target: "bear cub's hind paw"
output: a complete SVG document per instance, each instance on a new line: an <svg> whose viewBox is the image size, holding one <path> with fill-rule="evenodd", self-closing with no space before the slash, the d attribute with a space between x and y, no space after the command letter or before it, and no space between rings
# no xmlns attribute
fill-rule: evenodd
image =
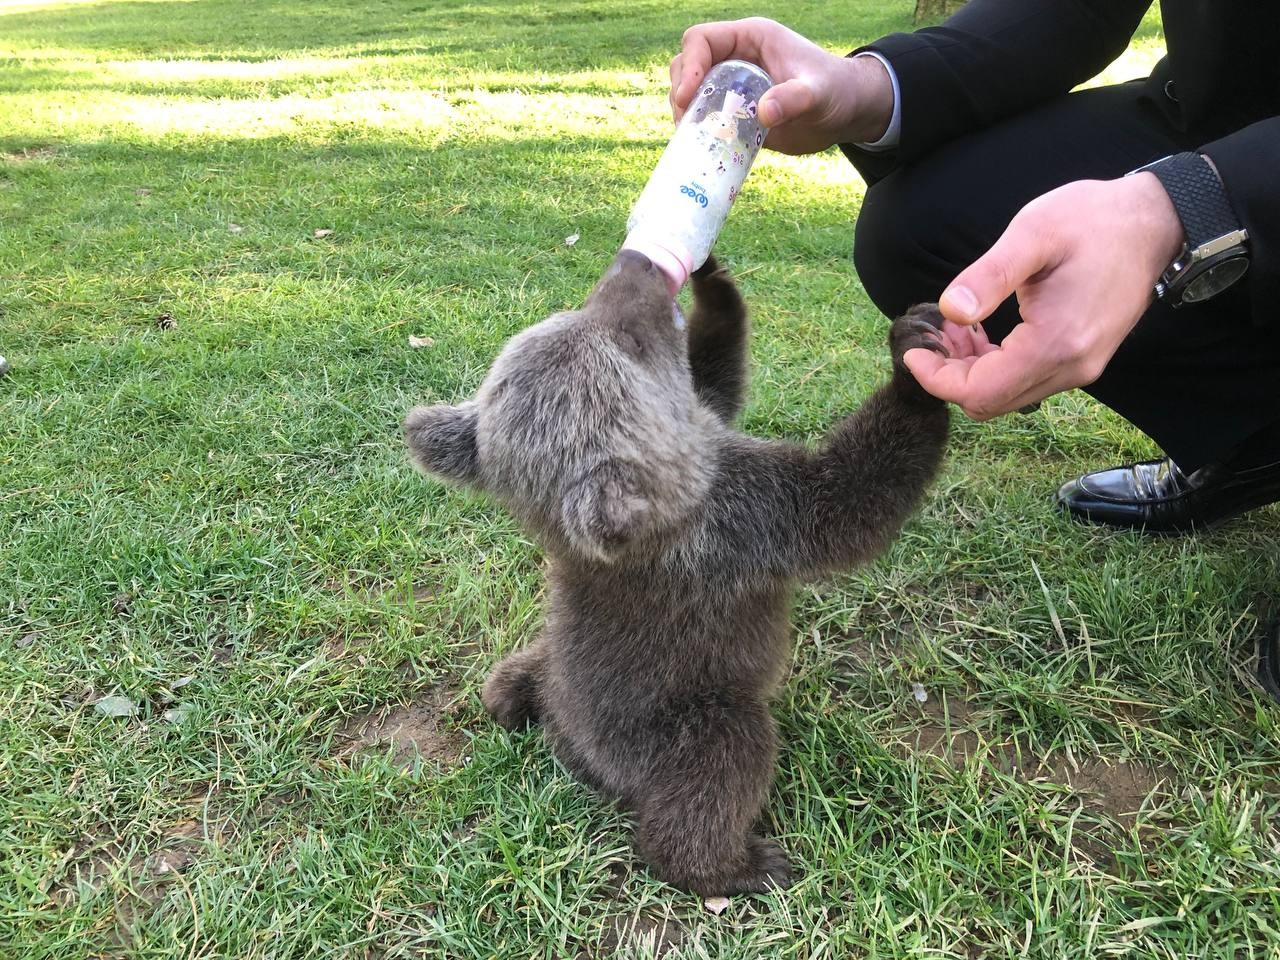
<svg viewBox="0 0 1280 960"><path fill-rule="evenodd" d="M542 665L540 653L536 648L523 648L507 656L491 672L482 689L481 698L484 708L506 730L516 730L537 722L539 714L539 676Z"/></svg>
<svg viewBox="0 0 1280 960"><path fill-rule="evenodd" d="M729 881L725 894L754 893L764 893L789 887L795 882L796 878L794 871L781 845L777 841L753 836L748 842L748 863L741 874Z"/></svg>

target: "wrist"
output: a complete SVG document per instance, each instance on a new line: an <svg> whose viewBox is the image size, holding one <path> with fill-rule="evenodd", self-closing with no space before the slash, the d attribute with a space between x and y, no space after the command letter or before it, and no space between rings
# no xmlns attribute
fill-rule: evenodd
<svg viewBox="0 0 1280 960"><path fill-rule="evenodd" d="M1136 220L1140 230L1149 240L1151 259L1149 266L1158 274L1178 257L1186 242L1186 235L1174 204L1158 178L1148 171L1143 171L1124 178L1120 182L1128 185L1134 195Z"/></svg>
<svg viewBox="0 0 1280 960"><path fill-rule="evenodd" d="M851 114L843 125L837 143L873 143L883 137L892 120L894 108L894 89L888 70L876 56L855 56L840 58L843 75L839 88L852 91L851 103L853 108Z"/></svg>

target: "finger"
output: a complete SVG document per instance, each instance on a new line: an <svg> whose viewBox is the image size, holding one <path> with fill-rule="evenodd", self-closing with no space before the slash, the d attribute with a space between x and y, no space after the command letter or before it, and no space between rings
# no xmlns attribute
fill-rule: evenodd
<svg viewBox="0 0 1280 960"><path fill-rule="evenodd" d="M1020 216L1014 218L1004 233L988 251L956 277L939 298L939 306L945 317L957 323L972 324L987 318L1002 303L1020 287L1041 271L1055 266L1060 255L1049 234L1030 225Z"/></svg>
<svg viewBox="0 0 1280 960"><path fill-rule="evenodd" d="M682 73L682 65L683 53L678 53L672 59L669 66L669 79L670 85L668 97L674 119L678 122L684 111L682 107L677 106L676 95Z"/></svg>
<svg viewBox="0 0 1280 960"><path fill-rule="evenodd" d="M761 97L758 110L760 122L768 128L802 117L814 107L815 95L808 81L802 78L793 78L774 86Z"/></svg>
<svg viewBox="0 0 1280 960"><path fill-rule="evenodd" d="M904 360L923 389L937 397L954 403L971 419L981 422L1000 415L1002 411L998 412L966 406L964 389L956 389L955 384L969 377L976 359L972 357L945 359L930 351L918 349L904 354ZM920 356L910 356L914 352Z"/></svg>
<svg viewBox="0 0 1280 960"><path fill-rule="evenodd" d="M997 345L993 344L983 336L974 335L971 331L971 338L975 355L982 356L1000 349Z"/></svg>
<svg viewBox="0 0 1280 960"><path fill-rule="evenodd" d="M1005 340L1002 346L975 358L970 357L947 360L911 356L916 351L907 351L904 360L922 386L933 395L957 404L975 419L988 419L1018 408L1019 399L1040 389L1047 390L1038 399L1053 392L1052 381L1057 372L1052 365L1046 364L1044 354L1027 326L1019 325Z"/></svg>
<svg viewBox="0 0 1280 960"><path fill-rule="evenodd" d="M976 357L997 348L988 341L981 331L981 326L969 326L957 324L944 320L941 329L941 334L953 357L969 356Z"/></svg>
<svg viewBox="0 0 1280 960"><path fill-rule="evenodd" d="M941 338L950 356L955 357L965 357L975 355L972 346L971 340L961 332L965 328L958 328L954 330L949 330L944 326L940 331Z"/></svg>
<svg viewBox="0 0 1280 960"><path fill-rule="evenodd" d="M709 41L705 34L716 24L707 24L693 27L686 31L682 39L681 51L672 62L673 77L670 98L674 109L682 114L689 104L698 85L707 72L715 62ZM680 69L676 73L677 63Z"/></svg>
<svg viewBox="0 0 1280 960"><path fill-rule="evenodd" d="M957 331L963 331L973 354L979 356L999 348L990 342L981 324L970 325L953 325Z"/></svg>
<svg viewBox="0 0 1280 960"><path fill-rule="evenodd" d="M1034 393L1036 401L1055 391L1051 383L1060 373L1058 364L1052 361L1042 339L1027 324L1020 324L1006 337L1001 346L985 353L974 363L967 378L967 396L961 404L974 419L989 419L1018 409L1033 400L1023 398Z"/></svg>
<svg viewBox="0 0 1280 960"><path fill-rule="evenodd" d="M957 390L957 385L963 386L969 368L975 362L975 358L962 356L947 358L935 351L925 348L913 348L903 353L903 362L923 389L939 399L959 403L964 394L963 389Z"/></svg>
<svg viewBox="0 0 1280 960"><path fill-rule="evenodd" d="M756 62L758 58L757 44L742 21L724 21L696 25L686 30L682 38L680 61L680 77L671 95L674 107L682 112L687 107L703 78L714 64L736 57Z"/></svg>
<svg viewBox="0 0 1280 960"><path fill-rule="evenodd" d="M1060 391L1047 384L1041 383L996 405L969 406L959 401L952 401L971 419L981 423L1013 412L1024 413L1034 412L1042 400Z"/></svg>

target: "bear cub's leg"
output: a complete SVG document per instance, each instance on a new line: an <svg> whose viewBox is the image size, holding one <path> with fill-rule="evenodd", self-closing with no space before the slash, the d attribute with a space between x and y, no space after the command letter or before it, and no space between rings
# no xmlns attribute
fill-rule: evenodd
<svg viewBox="0 0 1280 960"><path fill-rule="evenodd" d="M515 651L502 660L490 673L481 692L482 704L500 725L509 730L514 730L538 721L541 711L540 690L544 659L542 645L536 642L529 646Z"/></svg>
<svg viewBox="0 0 1280 960"><path fill-rule="evenodd" d="M705 896L763 892L793 883L792 869L780 845L753 833L772 779L776 749L773 719L763 701L695 712L675 722L673 734L654 756L652 769L636 792L636 848L658 877L674 885Z"/></svg>

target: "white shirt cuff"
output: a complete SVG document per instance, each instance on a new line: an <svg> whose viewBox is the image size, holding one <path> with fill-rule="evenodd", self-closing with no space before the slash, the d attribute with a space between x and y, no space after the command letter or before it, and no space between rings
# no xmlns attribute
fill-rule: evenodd
<svg viewBox="0 0 1280 960"><path fill-rule="evenodd" d="M885 57L874 51L867 51L856 55L854 59L861 57L871 57L876 59L883 65L889 76L892 85L893 97L893 109L891 118L885 133L876 141L868 143L864 142L853 144L858 148L871 152L881 152L891 150L897 147L900 141L901 119L901 95L899 81L894 69Z"/></svg>

